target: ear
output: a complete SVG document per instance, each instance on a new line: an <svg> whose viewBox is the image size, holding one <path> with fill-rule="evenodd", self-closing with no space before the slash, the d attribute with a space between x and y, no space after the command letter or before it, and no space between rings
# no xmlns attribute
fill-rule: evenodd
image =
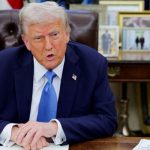
<svg viewBox="0 0 150 150"><path fill-rule="evenodd" d="M70 32L66 32L66 43L68 43L70 39Z"/></svg>
<svg viewBox="0 0 150 150"><path fill-rule="evenodd" d="M30 51L30 44L27 36L23 34L21 36L24 43L28 50Z"/></svg>

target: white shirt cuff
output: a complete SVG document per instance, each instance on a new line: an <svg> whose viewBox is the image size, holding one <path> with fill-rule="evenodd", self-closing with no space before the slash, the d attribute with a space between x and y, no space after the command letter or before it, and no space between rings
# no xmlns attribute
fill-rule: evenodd
<svg viewBox="0 0 150 150"><path fill-rule="evenodd" d="M17 124L11 123L7 125L6 125L2 132L1 131L0 138L0 144L3 144L1 145L9 147L12 146L14 144L16 144L10 140L11 136L11 131L13 126Z"/></svg>
<svg viewBox="0 0 150 150"><path fill-rule="evenodd" d="M56 136L54 137L52 137L53 142L57 145L61 144L66 141L66 137L62 127L60 123L57 119L53 119L50 121L55 121L56 122L58 126L58 130Z"/></svg>

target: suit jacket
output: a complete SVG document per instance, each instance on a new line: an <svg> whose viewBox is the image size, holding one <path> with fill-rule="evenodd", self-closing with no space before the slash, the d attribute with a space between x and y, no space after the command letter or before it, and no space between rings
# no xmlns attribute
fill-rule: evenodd
<svg viewBox="0 0 150 150"><path fill-rule="evenodd" d="M57 114L57 118L60 122L65 133L67 139L67 143L71 143L83 141L106 136L111 136L115 132L117 124L116 117L115 103L114 98L108 83L107 74L107 63L106 59L95 50L84 45L78 43L72 42L68 42L67 49L65 57L65 62L63 72L58 103ZM29 119L31 105L33 84L33 58L32 54L28 51L24 45L16 48L10 48L6 50L0 52L0 133L6 125L11 122L16 123L26 123ZM75 74L76 79L72 78Z"/></svg>

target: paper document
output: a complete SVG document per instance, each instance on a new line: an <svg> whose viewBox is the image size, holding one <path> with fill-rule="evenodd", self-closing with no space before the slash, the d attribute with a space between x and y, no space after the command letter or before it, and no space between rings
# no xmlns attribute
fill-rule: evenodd
<svg viewBox="0 0 150 150"><path fill-rule="evenodd" d="M41 150L69 150L69 145L62 146L56 145L52 143L47 147L46 147ZM17 145L13 145L12 147L8 147L0 146L0 150L25 150L23 148Z"/></svg>
<svg viewBox="0 0 150 150"><path fill-rule="evenodd" d="M138 142L138 146L137 144L133 149L134 150L150 150L150 140L145 139L141 139L139 143Z"/></svg>

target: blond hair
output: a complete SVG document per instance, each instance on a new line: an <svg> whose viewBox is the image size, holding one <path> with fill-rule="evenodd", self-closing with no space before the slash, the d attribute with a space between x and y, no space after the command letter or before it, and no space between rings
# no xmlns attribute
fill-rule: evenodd
<svg viewBox="0 0 150 150"><path fill-rule="evenodd" d="M27 29L28 26L35 24L46 23L50 23L56 20L57 19L61 19L66 31L69 32L70 32L70 28L68 20L68 17L66 13L64 8L60 6L55 2L49 1L45 1L47 2L39 3L30 3L25 6L20 10L19 17L21 29L22 33L25 33Z"/></svg>

